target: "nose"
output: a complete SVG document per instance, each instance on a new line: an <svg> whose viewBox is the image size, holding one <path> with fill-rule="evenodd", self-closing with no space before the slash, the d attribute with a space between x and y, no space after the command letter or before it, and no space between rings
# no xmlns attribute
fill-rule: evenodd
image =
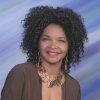
<svg viewBox="0 0 100 100"><path fill-rule="evenodd" d="M53 49L54 49L58 48L57 43L54 41L53 40L50 44L50 48Z"/></svg>

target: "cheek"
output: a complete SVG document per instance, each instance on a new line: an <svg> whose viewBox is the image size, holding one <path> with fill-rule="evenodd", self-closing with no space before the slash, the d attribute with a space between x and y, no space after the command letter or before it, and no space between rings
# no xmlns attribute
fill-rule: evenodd
<svg viewBox="0 0 100 100"><path fill-rule="evenodd" d="M62 48L65 53L68 53L68 46L65 46Z"/></svg>
<svg viewBox="0 0 100 100"><path fill-rule="evenodd" d="M48 46L47 45L46 43L40 43L39 46L39 50L46 50L44 49Z"/></svg>

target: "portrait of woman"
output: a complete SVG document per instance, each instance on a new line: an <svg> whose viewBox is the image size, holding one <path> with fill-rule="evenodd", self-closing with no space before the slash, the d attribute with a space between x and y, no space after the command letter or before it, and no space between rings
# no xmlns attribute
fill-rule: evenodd
<svg viewBox="0 0 100 100"><path fill-rule="evenodd" d="M1 100L80 100L81 98L81 91L80 86L78 81L69 75L70 69L73 66L79 63L82 56L83 56L84 52L84 45L87 40L87 34L85 26L81 17L81 16L71 9L69 8L58 7L42 6L38 6L30 9L25 18L22 22L23 22L23 25L24 31L22 35L23 36L22 41L20 46L22 50L23 53L27 54L27 61L24 63L18 64L12 68L8 75L1 93Z"/></svg>

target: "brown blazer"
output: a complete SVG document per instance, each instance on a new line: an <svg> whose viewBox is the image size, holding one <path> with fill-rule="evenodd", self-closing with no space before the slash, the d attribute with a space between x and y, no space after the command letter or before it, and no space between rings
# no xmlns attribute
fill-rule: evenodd
<svg viewBox="0 0 100 100"><path fill-rule="evenodd" d="M32 63L28 62L30 63L25 63L16 65L10 72L11 73L9 73L3 88L1 94L1 100L42 100L41 93L41 81L40 77L39 77L35 67L34 67ZM64 83L61 87L62 87L62 100L80 100L80 87L77 81L70 76L68 75L66 75L66 79Z"/></svg>

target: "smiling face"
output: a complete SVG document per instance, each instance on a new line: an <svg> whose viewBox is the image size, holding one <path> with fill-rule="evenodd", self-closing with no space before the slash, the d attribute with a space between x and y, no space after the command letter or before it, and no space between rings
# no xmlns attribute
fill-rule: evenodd
<svg viewBox="0 0 100 100"><path fill-rule="evenodd" d="M47 26L44 30L40 39L39 46L39 51L41 56L41 60L49 64L53 64L60 63L60 65L63 59L67 54L68 50L68 41L67 41L65 33L63 29L60 25L52 24L51 24Z"/></svg>

